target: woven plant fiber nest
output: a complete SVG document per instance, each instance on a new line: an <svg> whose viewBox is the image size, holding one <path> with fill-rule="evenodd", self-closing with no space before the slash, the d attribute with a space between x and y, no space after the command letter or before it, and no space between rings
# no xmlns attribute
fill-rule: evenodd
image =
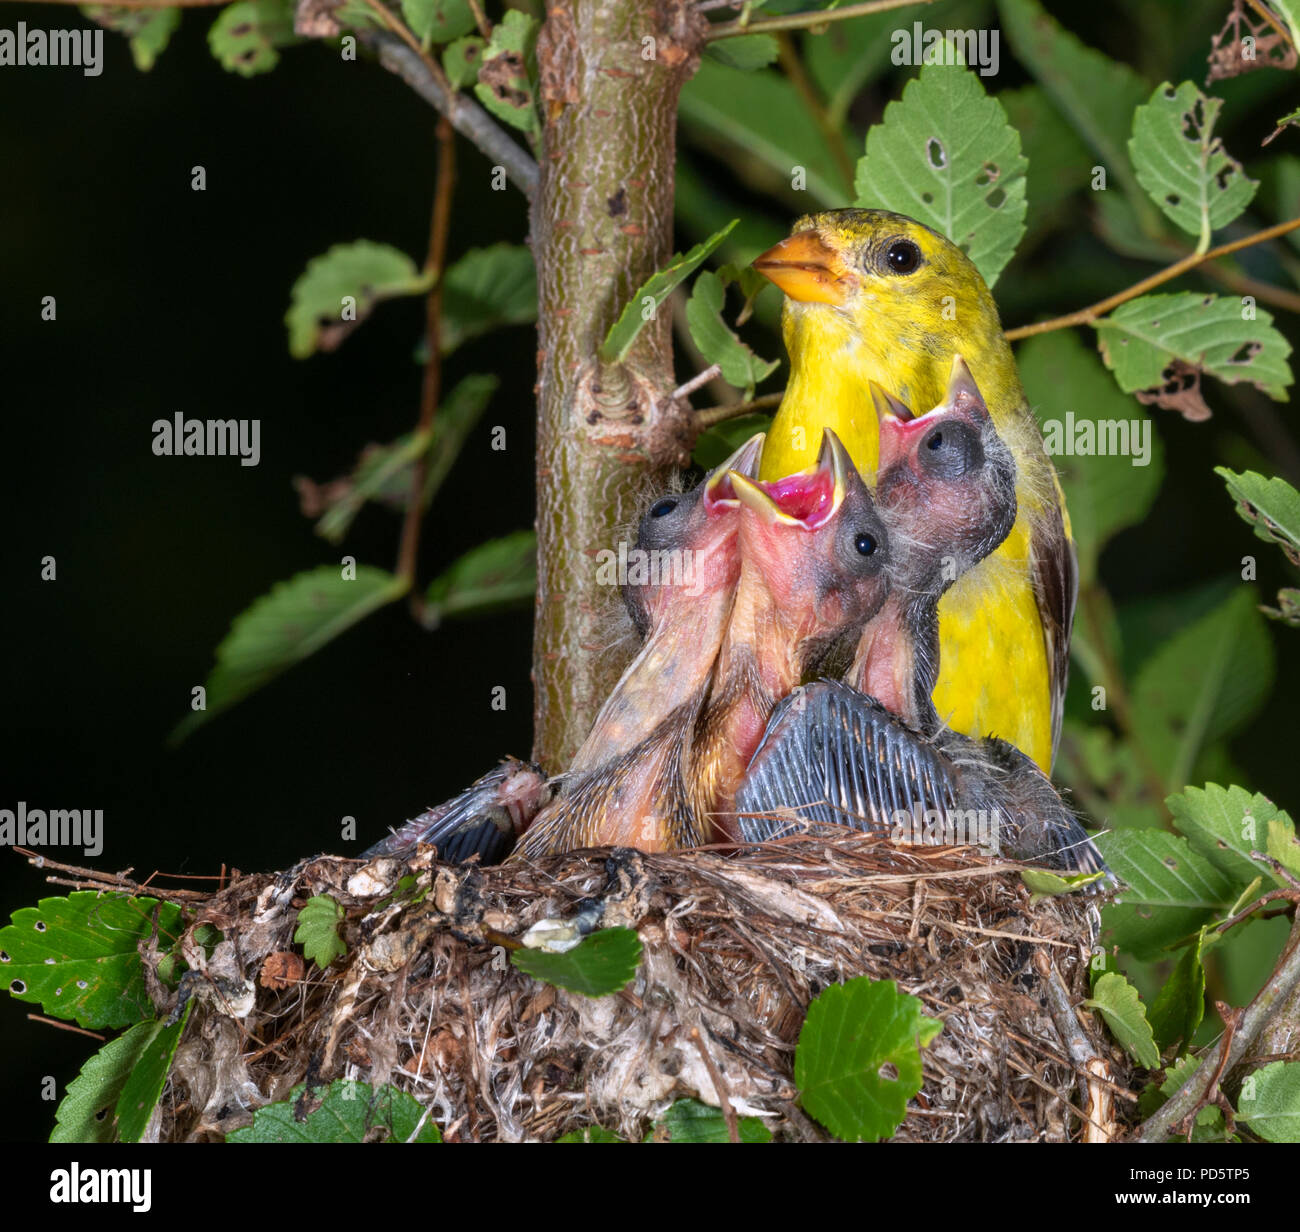
<svg viewBox="0 0 1300 1232"><path fill-rule="evenodd" d="M958 848L899 847L866 836L839 840L793 838L736 853L706 849L660 854L605 849L487 868L438 864L427 849L412 862L316 858L279 875L244 876L199 906L184 948L192 969L181 992L195 1002L155 1128L162 1140L211 1140L250 1123L255 1108L287 1097L293 1087L345 1078L406 1089L428 1109L447 1140L547 1140L593 1124L638 1141L677 1098L691 1097L735 1115L758 1115L780 1140L830 1137L801 1107L793 1078L794 1051L808 1004L823 988L856 976L891 979L944 1028L923 1052L924 1084L894 1138L907 1141L1018 1140L1064 1141L1117 1132L1113 1120L1133 1105L1108 1097L1130 1077L1122 1056L1086 1012L1078 1012L1097 924L1096 897L1078 894L1032 901L1017 868ZM502 943L542 920L579 915L638 930L644 953L635 978L623 992L591 999L533 979L512 966ZM322 972L302 960L293 939L300 907L326 894L346 911L339 928L348 952ZM208 954L193 934L198 924L215 925L225 938Z"/></svg>

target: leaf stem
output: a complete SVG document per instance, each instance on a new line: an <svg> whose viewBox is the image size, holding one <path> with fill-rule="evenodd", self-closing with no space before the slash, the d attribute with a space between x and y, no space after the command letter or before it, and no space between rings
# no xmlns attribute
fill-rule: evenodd
<svg viewBox="0 0 1300 1232"><path fill-rule="evenodd" d="M424 272L437 277L427 298L426 319L426 336L428 356L424 371L416 435L427 437L431 431L441 391L441 356L442 272L446 266L446 256L455 178L455 136L448 117L441 117L437 126L438 154L437 178L430 225L430 239ZM411 587L411 600L417 619L421 617L421 599L414 587L419 544L424 511L423 492L429 466L429 452L426 448L415 460L402 530L395 573Z"/></svg>
<svg viewBox="0 0 1300 1232"><path fill-rule="evenodd" d="M768 33L826 26L831 23L905 7L930 4L934 0L866 0L837 9L802 12L748 20L741 19L712 25L704 36L705 42L757 33Z"/></svg>
<svg viewBox="0 0 1300 1232"><path fill-rule="evenodd" d="M1091 324L1116 307L1149 291L1207 262L1257 244L1282 236L1300 227L1300 216L1203 252L1194 252L1124 290L1085 308L1063 316L1005 331L1005 337L1010 341L1077 325Z"/></svg>

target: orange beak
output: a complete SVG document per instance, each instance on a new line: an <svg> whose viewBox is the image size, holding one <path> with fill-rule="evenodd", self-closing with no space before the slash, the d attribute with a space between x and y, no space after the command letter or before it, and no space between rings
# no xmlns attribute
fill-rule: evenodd
<svg viewBox="0 0 1300 1232"><path fill-rule="evenodd" d="M846 303L857 284L857 278L844 264L838 253L826 244L816 230L805 230L790 236L756 258L752 266L781 289L790 298L799 302L841 305Z"/></svg>

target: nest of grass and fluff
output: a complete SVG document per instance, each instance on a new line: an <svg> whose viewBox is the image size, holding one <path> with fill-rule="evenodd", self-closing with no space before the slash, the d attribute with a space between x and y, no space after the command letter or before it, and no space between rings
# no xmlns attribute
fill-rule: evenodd
<svg viewBox="0 0 1300 1232"><path fill-rule="evenodd" d="M447 1140L548 1140L594 1125L638 1141L673 1102L685 1096L722 1109L733 1131L738 1116L759 1116L780 1140L830 1137L802 1108L793 1077L795 1048L809 1003L828 986L861 976L892 980L944 1027L923 1051L923 1082L894 1138L909 1141L1064 1141L1113 1137L1134 1112L1129 1063L1081 1008L1098 923L1096 895L1033 896L1015 864L980 857L967 848L902 847L857 834L842 840L796 837L735 853L706 849L656 854L606 848L493 867L441 865L426 848L410 861L317 857L280 874L244 875L207 899L188 899L189 926L180 948L192 968L181 993L194 1004L154 1126L158 1140L214 1140L249 1124L256 1108L339 1078L397 1086L426 1107ZM531 925L572 918L635 929L644 948L634 978L621 992L593 999L529 977L502 956ZM302 906L320 895L334 900L346 953L321 971L303 959L293 940Z"/></svg>

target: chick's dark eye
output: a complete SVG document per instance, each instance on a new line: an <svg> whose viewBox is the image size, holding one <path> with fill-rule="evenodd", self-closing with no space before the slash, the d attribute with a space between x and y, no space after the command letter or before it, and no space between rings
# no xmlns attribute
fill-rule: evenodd
<svg viewBox="0 0 1300 1232"><path fill-rule="evenodd" d="M944 442L944 438L941 430L933 433L925 442L927 448L932 451L937 451L943 448Z"/></svg>
<svg viewBox="0 0 1300 1232"><path fill-rule="evenodd" d="M874 536L864 532L858 534L855 539L854 544L855 548L859 554L865 557L870 556L877 550L877 542Z"/></svg>
<svg viewBox="0 0 1300 1232"><path fill-rule="evenodd" d="M922 440L919 460L924 470L937 478L955 480L971 474L984 466L986 455L978 432L967 424L949 424L943 427L936 427Z"/></svg>
<svg viewBox="0 0 1300 1232"><path fill-rule="evenodd" d="M665 498L655 503L650 510L650 516L654 518L661 518L673 511L677 506L677 500L670 498Z"/></svg>
<svg viewBox="0 0 1300 1232"><path fill-rule="evenodd" d="M891 272L899 274L907 274L913 272L921 262L921 253L919 248L915 243L905 240L901 240L891 243L886 252L886 262Z"/></svg>

